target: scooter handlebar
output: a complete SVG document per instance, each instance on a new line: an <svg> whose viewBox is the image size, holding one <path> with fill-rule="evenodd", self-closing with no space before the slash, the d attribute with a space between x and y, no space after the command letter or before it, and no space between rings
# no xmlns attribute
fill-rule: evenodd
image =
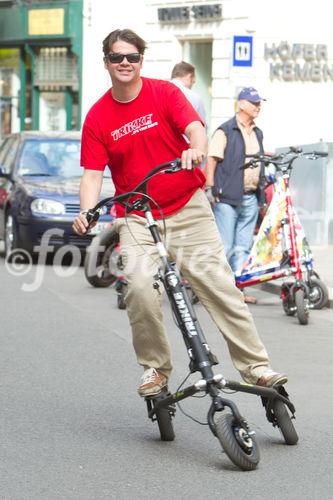
<svg viewBox="0 0 333 500"><path fill-rule="evenodd" d="M312 153L316 156L321 157L327 157L328 155L328 153L326 152L321 152L315 151Z"/></svg>
<svg viewBox="0 0 333 500"><path fill-rule="evenodd" d="M136 186L134 190L120 195L106 198L102 200L93 208L89 209L86 215L87 220L89 224L98 220L100 216L100 209L108 203L112 203L117 202L121 203L129 208L128 204L126 203L131 197L140 193L145 194L145 187L149 180L154 176L160 173L172 174L182 170L181 164L181 160L177 157L176 159L159 165L150 171L144 178L140 184Z"/></svg>

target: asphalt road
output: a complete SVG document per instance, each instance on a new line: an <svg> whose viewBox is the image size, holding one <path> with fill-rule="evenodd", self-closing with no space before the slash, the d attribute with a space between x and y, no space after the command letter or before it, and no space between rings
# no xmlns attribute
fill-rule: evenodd
<svg viewBox="0 0 333 500"><path fill-rule="evenodd" d="M300 326L295 318L285 317L278 297L254 289L260 304L251 307L260 333L270 354L274 368L288 373L290 380L287 387L297 411L295 425L300 438L297 446L285 446L279 431L267 423L260 399L254 395L238 394L231 396L256 432L262 458L257 470L248 473L238 470L222 452L219 443L206 426L195 423L178 410L174 421L176 436L175 442L160 442L157 424L148 420L144 402L137 396L136 391L141 372L134 357L126 312L117 310L115 291L111 289L94 289L86 282L81 267L70 277L71 268L40 267L22 268L20 277L4 266L4 261L0 258L0 324L1 338L0 361L1 370L0 389L0 500L30 500L175 499L248 499L261 500L332 499L333 480L332 469L332 394L333 310L312 311L309 326ZM225 343L202 308L198 306L197 311L212 349L222 362L219 370L228 378L240 380L230 362ZM166 321L173 349L175 367L170 387L175 389L187 373L188 362L186 352L169 311L166 306ZM197 399L191 398L182 403L182 409L203 422L210 403L208 398Z"/></svg>

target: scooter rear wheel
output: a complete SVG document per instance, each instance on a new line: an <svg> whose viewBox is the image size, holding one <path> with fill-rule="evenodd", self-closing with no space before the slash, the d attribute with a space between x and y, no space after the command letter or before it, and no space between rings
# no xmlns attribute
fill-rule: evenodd
<svg viewBox="0 0 333 500"><path fill-rule="evenodd" d="M309 311L307 303L308 301L305 297L305 295L304 290L300 288L296 291L295 296L295 302L297 310L297 315L300 325L304 325L308 324L309 316Z"/></svg>
<svg viewBox="0 0 333 500"><path fill-rule="evenodd" d="M291 283L283 283L281 289L282 306L284 311L287 316L294 316L296 313L296 308L295 304L292 299L291 293L290 293L292 285Z"/></svg>
<svg viewBox="0 0 333 500"><path fill-rule="evenodd" d="M296 312L296 310L295 305L291 303L289 299L283 299L282 303L283 309L286 315L289 316L294 316Z"/></svg>
<svg viewBox="0 0 333 500"><path fill-rule="evenodd" d="M127 288L127 284L120 282L118 285L118 282L116 286L117 298L117 305L118 309L125 310L126 308L125 296L126 294Z"/></svg>
<svg viewBox="0 0 333 500"><path fill-rule="evenodd" d="M117 255L116 252L116 248L119 242L119 234L112 226L100 234L95 236L87 250L84 262L84 271L87 281L93 286L99 288L106 288L113 284L117 280L116 267L113 260L116 262Z"/></svg>
<svg viewBox="0 0 333 500"><path fill-rule="evenodd" d="M157 421L160 433L161 441L174 441L175 436L172 419L175 414L175 406L171 405L164 407L156 408L158 402L166 398L170 394L165 387L158 395L151 397L146 399L148 405L148 409L155 408L155 418L152 419Z"/></svg>
<svg viewBox="0 0 333 500"><path fill-rule="evenodd" d="M298 441L298 436L288 412L285 404L281 400L275 399L273 403L272 408L276 422L276 423L280 430L282 434L287 445L296 445Z"/></svg>
<svg viewBox="0 0 333 500"><path fill-rule="evenodd" d="M175 439L175 435L172 420L172 418L168 409L166 408L162 408L156 411L156 418L158 425L160 433L161 440L164 441L172 441Z"/></svg>
<svg viewBox="0 0 333 500"><path fill-rule="evenodd" d="M311 304L312 304L314 309L321 309L326 306L329 298L329 295L327 287L323 281L317 277L311 276L308 283L310 290L309 296Z"/></svg>
<svg viewBox="0 0 333 500"><path fill-rule="evenodd" d="M258 465L260 458L259 448L253 435L249 435L249 431L245 430L237 421L233 414L223 411L216 420L215 425L216 434L225 453L233 463L241 469L247 471L254 470Z"/></svg>

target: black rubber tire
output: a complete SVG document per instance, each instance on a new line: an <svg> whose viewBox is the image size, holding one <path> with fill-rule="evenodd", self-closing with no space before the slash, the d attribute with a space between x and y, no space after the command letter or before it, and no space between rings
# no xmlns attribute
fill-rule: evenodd
<svg viewBox="0 0 333 500"><path fill-rule="evenodd" d="M127 285L123 283L121 285L117 287L117 305L118 309L123 310L127 309L126 308L125 298L127 287Z"/></svg>
<svg viewBox="0 0 333 500"><path fill-rule="evenodd" d="M4 247L5 258L9 260L10 258L10 253L18 247L18 243L17 232L16 224L14 218L10 212L6 213L5 224Z"/></svg>
<svg viewBox="0 0 333 500"><path fill-rule="evenodd" d="M172 441L175 439L175 435L171 416L168 409L166 408L162 408L156 411L156 417L159 429L160 435L162 441Z"/></svg>
<svg viewBox="0 0 333 500"><path fill-rule="evenodd" d="M307 325L309 320L309 311L307 307L306 306L306 302L304 290L300 288L296 291L295 296L295 302L297 310L297 316L300 324L303 325Z"/></svg>
<svg viewBox="0 0 333 500"><path fill-rule="evenodd" d="M110 272L110 260L114 253L119 242L119 234L112 226L100 234L95 236L87 249L84 262L84 270L87 281L93 286L99 288L103 288L108 287L114 283L117 278L116 274ZM101 251L98 247L105 247L105 251Z"/></svg>
<svg viewBox="0 0 333 500"><path fill-rule="evenodd" d="M186 285L186 290L190 300L191 304L194 305L200 302L197 296L193 290L190 285Z"/></svg>
<svg viewBox="0 0 333 500"><path fill-rule="evenodd" d="M288 283L283 283L281 289L281 297L283 297L282 302L282 306L284 311L287 316L294 316L296 313L296 309L295 305L291 299L290 293L291 287L292 285ZM290 309L293 308L293 310Z"/></svg>
<svg viewBox="0 0 333 500"><path fill-rule="evenodd" d="M19 258L22 263L26 263L31 256L31 251L22 247L21 243L19 239L19 228L18 230L17 222L9 210L5 217L5 224L4 247L4 256L7 262L12 262L13 259Z"/></svg>
<svg viewBox="0 0 333 500"><path fill-rule="evenodd" d="M329 295L328 288L322 280L315 276L311 276L308 283L310 290L310 301L313 306L313 308L318 310L324 308L327 304L329 299Z"/></svg>
<svg viewBox="0 0 333 500"><path fill-rule="evenodd" d="M298 441L298 436L286 406L281 400L275 399L272 405L273 412L278 426L282 434L287 445L296 445Z"/></svg>
<svg viewBox="0 0 333 500"><path fill-rule="evenodd" d="M248 437L243 437L239 435L239 430L241 433L245 432L237 423L235 417L231 414L223 411L216 420L215 425L216 433L222 447L226 454L233 463L241 469L247 471L254 470L258 465L260 458L259 449L254 436Z"/></svg>
<svg viewBox="0 0 333 500"><path fill-rule="evenodd" d="M284 299L282 302L282 306L284 311L287 316L294 316L296 313L296 308L295 310L291 310L291 306L292 308L293 306L289 299Z"/></svg>

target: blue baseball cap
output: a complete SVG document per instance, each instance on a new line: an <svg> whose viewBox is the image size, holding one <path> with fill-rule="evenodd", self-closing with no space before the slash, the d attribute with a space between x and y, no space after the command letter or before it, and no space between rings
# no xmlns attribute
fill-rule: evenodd
<svg viewBox="0 0 333 500"><path fill-rule="evenodd" d="M255 103L262 101L263 99L263 101L267 100L265 99L259 95L258 91L252 87L247 87L249 88L243 88L239 94L238 99L239 100L246 100Z"/></svg>

